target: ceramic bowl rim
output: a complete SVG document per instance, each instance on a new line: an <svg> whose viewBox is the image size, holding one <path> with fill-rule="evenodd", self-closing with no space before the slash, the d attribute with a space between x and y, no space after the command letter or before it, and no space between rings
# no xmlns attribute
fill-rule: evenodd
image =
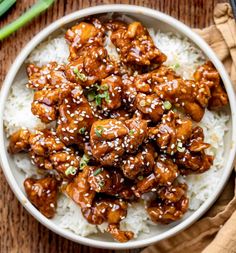
<svg viewBox="0 0 236 253"><path fill-rule="evenodd" d="M189 226L202 216L215 201L219 195L227 181L232 171L236 148L235 142L236 138L236 120L235 113L233 109L236 108L235 95L228 75L223 65L212 50L200 36L195 33L188 27L179 21L172 17L155 10L148 8L134 5L116 4L111 5L103 5L91 7L74 12L57 20L37 34L23 49L17 57L9 70L2 87L0 99L0 156L2 168L6 178L13 192L21 203L34 218L51 230L60 235L75 242L94 247L112 249L127 249L143 247L167 238L174 235ZM196 44L213 63L219 72L223 81L229 97L232 121L232 142L229 157L225 166L225 171L219 184L217 189L214 193L211 198L204 202L200 208L182 222L164 233L147 238L138 240L130 241L126 243L110 242L101 241L90 238L79 236L61 228L43 216L28 200L16 181L10 167L7 157L7 152L4 146L3 112L8 92L19 69L30 52L47 37L55 31L68 23L87 16L103 13L109 13L114 12L144 15L159 20L176 29Z"/></svg>

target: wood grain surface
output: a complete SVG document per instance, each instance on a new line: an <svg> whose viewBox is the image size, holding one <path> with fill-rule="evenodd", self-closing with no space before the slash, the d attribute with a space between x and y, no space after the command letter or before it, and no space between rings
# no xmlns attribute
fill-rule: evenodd
<svg viewBox="0 0 236 253"><path fill-rule="evenodd" d="M2 42L0 42L0 84L1 84L10 66L19 52L28 41L42 29L57 19L72 12L86 7L104 4L118 3L140 5L152 8L168 14L178 19L191 27L205 28L213 23L212 16L214 7L217 3L226 1L218 0L76 0L57 0L50 9L10 37ZM0 171L0 253L69 253L73 252L90 253L111 253L116 251L96 249L77 244L63 238L50 231L39 223L30 215L24 209L20 204L9 187L1 170ZM0 27L2 27L11 21L15 20L18 16L30 7L36 0L18 0L17 3L7 14L0 18ZM121 253L135 253L140 252L140 248L135 250L128 250L118 251Z"/></svg>

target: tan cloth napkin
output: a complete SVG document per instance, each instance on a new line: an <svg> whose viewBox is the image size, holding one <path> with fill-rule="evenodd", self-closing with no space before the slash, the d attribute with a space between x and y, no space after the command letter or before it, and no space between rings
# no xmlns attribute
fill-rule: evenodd
<svg viewBox="0 0 236 253"><path fill-rule="evenodd" d="M236 201L235 178L235 173L233 173L223 192L220 197L211 209L198 221L189 228L173 237L160 242L143 250L141 253L193 253L201 252L206 253L236 253ZM231 7L227 4L219 4L215 7L214 14L214 19L215 25L209 27L202 30L195 30L212 48L224 64L231 78L233 84L236 92L236 24L233 18Z"/></svg>

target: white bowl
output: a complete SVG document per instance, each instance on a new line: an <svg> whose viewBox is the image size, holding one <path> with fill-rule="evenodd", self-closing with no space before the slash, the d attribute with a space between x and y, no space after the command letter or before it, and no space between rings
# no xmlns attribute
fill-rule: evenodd
<svg viewBox="0 0 236 253"><path fill-rule="evenodd" d="M235 100L235 95L231 83L222 63L218 59L210 47L196 34L189 28L177 20L160 12L150 9L142 7L130 5L105 5L85 9L75 12L58 20L47 27L38 34L28 43L15 60L7 75L2 87L0 101L0 153L2 168L8 182L11 188L23 206L40 222L51 230L64 237L76 242L94 247L116 249L122 249L143 247L174 235L189 226L202 216L218 197L229 177L230 176L234 160L236 147L235 143L236 137L236 119L234 111L236 107ZM158 226L158 229L152 229L149 235L141 235L136 239L122 244L111 240L104 235L97 235L90 237L85 237L79 236L69 231L59 227L54 221L48 219L44 216L30 203L25 194L22 183L23 179L23 175L16 169L12 159L7 152L6 143L6 138L3 127L3 113L6 99L8 95L11 86L16 78L25 75L25 70L24 61L33 49L40 43L50 35L55 32L60 28L68 25L86 16L111 12L117 12L127 14L149 26L156 27L164 32L169 31L178 33L186 37L200 48L204 53L214 64L221 76L229 98L231 115L229 126L230 130L225 138L225 147L224 164L223 173L220 182L214 192L208 200L203 203L199 209L194 212L190 212L181 220L167 226Z"/></svg>

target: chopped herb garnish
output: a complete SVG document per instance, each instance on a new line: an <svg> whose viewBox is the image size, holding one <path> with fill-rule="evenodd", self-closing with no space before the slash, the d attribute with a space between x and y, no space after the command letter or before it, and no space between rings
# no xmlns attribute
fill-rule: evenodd
<svg viewBox="0 0 236 253"><path fill-rule="evenodd" d="M132 128L129 132L129 135L133 135L135 132L134 128L133 130Z"/></svg>
<svg viewBox="0 0 236 253"><path fill-rule="evenodd" d="M172 106L172 105L169 101L165 101L163 105L165 106L163 107L167 110L170 110Z"/></svg>
<svg viewBox="0 0 236 253"><path fill-rule="evenodd" d="M71 175L75 175L77 171L76 167L72 166L71 166L67 168L65 172L65 174L66 176Z"/></svg>
<svg viewBox="0 0 236 253"><path fill-rule="evenodd" d="M96 82L94 85L93 83L93 87L94 87L98 90L100 90L100 84L99 86Z"/></svg>
<svg viewBox="0 0 236 253"><path fill-rule="evenodd" d="M79 129L79 133L82 134L84 134L86 130L86 129L87 128L83 127Z"/></svg>
<svg viewBox="0 0 236 253"><path fill-rule="evenodd" d="M100 89L104 91L108 90L108 85L106 84L104 84L100 86Z"/></svg>
<svg viewBox="0 0 236 253"><path fill-rule="evenodd" d="M87 96L89 102L90 101L91 102L92 101L96 98L96 94L95 91L90 91L92 92L89 92Z"/></svg>
<svg viewBox="0 0 236 253"><path fill-rule="evenodd" d="M98 184L101 189L105 184L105 182L103 180L98 183Z"/></svg>
<svg viewBox="0 0 236 253"><path fill-rule="evenodd" d="M185 150L185 146L184 148L182 142L178 142L177 145L177 151L180 152L184 152Z"/></svg>
<svg viewBox="0 0 236 253"><path fill-rule="evenodd" d="M109 92L107 91L105 91L101 94L96 95L95 102L96 100L96 105L100 106L101 104L101 100L104 98L107 103L108 103L112 102L110 100Z"/></svg>
<svg viewBox="0 0 236 253"><path fill-rule="evenodd" d="M103 132L103 127L102 126L98 126L95 128L95 132L98 137L101 137Z"/></svg>
<svg viewBox="0 0 236 253"><path fill-rule="evenodd" d="M140 181L143 180L144 177L141 175L139 176L138 177L138 178Z"/></svg>
<svg viewBox="0 0 236 253"><path fill-rule="evenodd" d="M80 71L76 68L73 69L74 74L76 74L76 76L79 72Z"/></svg>
<svg viewBox="0 0 236 253"><path fill-rule="evenodd" d="M106 91L102 94L104 94L105 101L108 103L110 103L111 102L110 97L108 91Z"/></svg>
<svg viewBox="0 0 236 253"><path fill-rule="evenodd" d="M170 66L170 67L175 70L181 66L179 65L181 64L177 63Z"/></svg>
<svg viewBox="0 0 236 253"><path fill-rule="evenodd" d="M93 176L96 176L102 172L102 168L99 168L93 172Z"/></svg>
<svg viewBox="0 0 236 253"><path fill-rule="evenodd" d="M78 68L74 68L73 71L75 74L77 78L78 78L83 82L85 82L87 80L87 76L83 73L78 70Z"/></svg>
<svg viewBox="0 0 236 253"><path fill-rule="evenodd" d="M98 94L95 98L96 105L99 106L101 105L101 99L102 99Z"/></svg>
<svg viewBox="0 0 236 253"><path fill-rule="evenodd" d="M146 106L146 101L145 100L141 100L139 104L141 104L139 105L143 107Z"/></svg>
<svg viewBox="0 0 236 253"><path fill-rule="evenodd" d="M86 165L87 167L88 161L89 163L90 157L88 155L84 154L81 159L80 164L80 169L83 169Z"/></svg>

